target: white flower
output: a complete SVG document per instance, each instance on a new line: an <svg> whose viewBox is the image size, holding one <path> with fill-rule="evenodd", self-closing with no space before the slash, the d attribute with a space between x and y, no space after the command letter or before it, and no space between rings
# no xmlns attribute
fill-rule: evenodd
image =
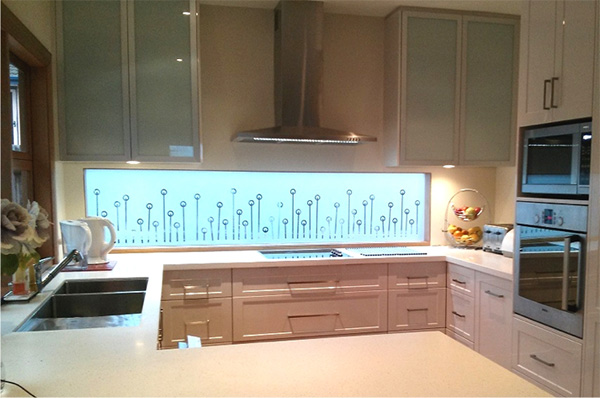
<svg viewBox="0 0 600 398"><path fill-rule="evenodd" d="M33 233L29 244L27 245L33 248L36 248L40 246L48 239L49 235L49 229L51 224L48 219L48 213L44 209L40 207L38 203L34 201L33 203L28 202L27 209L31 217L29 224L33 231Z"/></svg>
<svg viewBox="0 0 600 398"><path fill-rule="evenodd" d="M1 204L1 246L2 254L16 254L21 253L23 243L31 238L33 230L30 225L31 216L23 207L6 199L2 199Z"/></svg>
<svg viewBox="0 0 600 398"><path fill-rule="evenodd" d="M48 213L35 202L28 203L27 210L21 206L6 199L2 199L1 204L1 252L6 255L15 254L31 254L47 240L49 236L50 223L48 219Z"/></svg>

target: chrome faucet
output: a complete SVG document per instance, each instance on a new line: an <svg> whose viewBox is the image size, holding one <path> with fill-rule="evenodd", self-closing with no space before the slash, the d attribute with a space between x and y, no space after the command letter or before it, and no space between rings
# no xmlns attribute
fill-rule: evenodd
<svg viewBox="0 0 600 398"><path fill-rule="evenodd" d="M34 265L36 284L39 292L58 275L59 272L68 265L73 262L81 262L86 261L84 257L78 250L74 249L68 255L64 257L62 261L49 271L46 277L43 279L43 274L45 269L44 264L53 259L51 257L47 258L40 261Z"/></svg>

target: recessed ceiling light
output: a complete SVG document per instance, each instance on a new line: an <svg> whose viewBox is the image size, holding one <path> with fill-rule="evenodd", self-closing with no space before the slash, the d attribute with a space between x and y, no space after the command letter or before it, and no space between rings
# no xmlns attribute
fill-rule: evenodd
<svg viewBox="0 0 600 398"><path fill-rule="evenodd" d="M192 14L188 11L185 11L181 14L189 16L190 15Z"/></svg>
<svg viewBox="0 0 600 398"><path fill-rule="evenodd" d="M141 163L139 161L129 160L131 161L127 161L126 163L132 165L136 165Z"/></svg>
<svg viewBox="0 0 600 398"><path fill-rule="evenodd" d="M445 165L443 165L443 168L450 169L455 168L455 165L449 164Z"/></svg>

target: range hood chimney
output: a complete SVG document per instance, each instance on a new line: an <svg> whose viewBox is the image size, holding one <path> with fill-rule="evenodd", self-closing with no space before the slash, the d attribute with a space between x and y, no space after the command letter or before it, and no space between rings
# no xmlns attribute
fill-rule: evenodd
<svg viewBox="0 0 600 398"><path fill-rule="evenodd" d="M323 66L322 42L324 13L323 2L312 1L282 0L275 9L275 53L274 57L275 75L275 115L276 127L239 132L233 136L233 141L244 142L306 143L321 144L357 144L369 141L378 141L375 137L320 127L320 118Z"/></svg>

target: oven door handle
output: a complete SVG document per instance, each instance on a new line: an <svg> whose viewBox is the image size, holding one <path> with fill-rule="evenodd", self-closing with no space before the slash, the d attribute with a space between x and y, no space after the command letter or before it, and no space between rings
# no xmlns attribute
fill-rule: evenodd
<svg viewBox="0 0 600 398"><path fill-rule="evenodd" d="M580 308L581 300L581 288L583 287L582 280L583 279L581 274L582 270L582 257L581 253L582 247L582 240L580 236L576 235L571 235L564 238L563 268L562 284L561 310L568 311L568 293L570 282L570 274L569 270L571 249L571 244L576 241L580 242L580 246L577 257L577 272L576 295L575 299L576 303L576 311Z"/></svg>

